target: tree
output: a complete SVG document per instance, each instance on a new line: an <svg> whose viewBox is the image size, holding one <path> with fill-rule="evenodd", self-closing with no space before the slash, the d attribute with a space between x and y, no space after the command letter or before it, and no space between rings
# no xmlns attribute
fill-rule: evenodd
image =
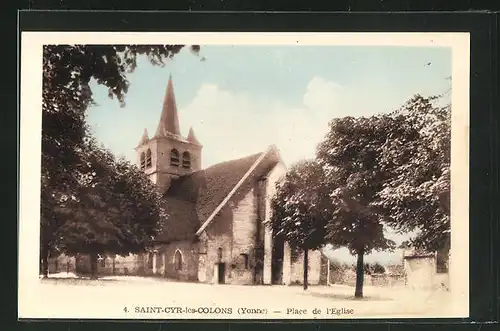
<svg viewBox="0 0 500 331"><path fill-rule="evenodd" d="M385 267L379 263L378 262L372 263L374 264L366 263L364 265L364 273L367 274L371 275L376 274L381 274L385 273Z"/></svg>
<svg viewBox="0 0 500 331"><path fill-rule="evenodd" d="M386 271L384 266L378 262L375 262L372 266L373 273L378 274L384 274L385 272Z"/></svg>
<svg viewBox="0 0 500 331"><path fill-rule="evenodd" d="M88 133L85 123L85 111L93 101L89 83L94 78L98 83L107 87L111 98L116 97L122 106L129 86L127 75L137 67L137 56L147 56L153 65L163 65L165 59L171 58L182 49L184 45L45 45L43 51L43 69L42 140L41 187L41 230L40 234L41 270L45 277L48 271L48 258L50 253L57 250L57 231L64 222L64 216L54 207L63 202L65 197L74 195L78 185L76 168L78 164L82 164L81 155ZM199 46L192 46L191 50L196 54L199 50Z"/></svg>
<svg viewBox="0 0 500 331"><path fill-rule="evenodd" d="M99 148L92 140L85 148L83 157L84 161L78 188L75 195L66 198L60 206L66 214L65 221L58 231L59 239L57 244L59 250L69 255L79 254L86 254L90 256L92 278L97 278L97 269L98 255L107 254L117 254L125 256L130 253L139 253L151 246L155 237L161 229L162 221L166 214L161 202L161 196L152 183L137 167L122 159L116 160L111 152L103 148Z"/></svg>
<svg viewBox="0 0 500 331"><path fill-rule="evenodd" d="M450 169L451 125L451 105L437 106L438 97L425 98L420 95L416 95L404 104L402 108L388 115L381 117L380 121L384 122L387 139L378 146L378 160L380 168L386 173L386 180L376 199L372 204L382 216L389 220L392 227L402 232L417 231L417 236L411 240L410 244L416 248L434 251L444 249L449 249L450 239Z"/></svg>
<svg viewBox="0 0 500 331"><path fill-rule="evenodd" d="M272 212L270 225L274 238L282 238L288 242L292 250L303 250L304 262L304 276L303 283L305 291L308 286L308 250L321 248L325 243L325 228L329 215L329 199L326 187L323 183L323 170L316 161L303 161L292 166L287 172L283 180L277 183L277 190L271 201L271 208Z"/></svg>
<svg viewBox="0 0 500 331"><path fill-rule="evenodd" d="M383 223L377 214L370 209L370 205L376 200L385 180L385 173L379 168L377 160L378 154L377 148L386 138L384 123L380 121L376 117L364 118L345 117L341 119L334 119L330 124L330 129L323 142L318 145L317 158L320 165L324 168L326 181L332 189L329 195L332 201L333 212L326 229L326 240L335 246L346 246L352 254L357 256L355 297L363 297L364 256L374 250L391 250L395 248L395 243L385 237Z"/></svg>

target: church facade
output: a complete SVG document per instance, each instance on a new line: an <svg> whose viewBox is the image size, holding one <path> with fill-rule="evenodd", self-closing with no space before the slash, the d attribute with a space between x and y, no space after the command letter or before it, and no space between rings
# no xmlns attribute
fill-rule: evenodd
<svg viewBox="0 0 500 331"><path fill-rule="evenodd" d="M171 76L168 83L157 130L151 138L145 130L136 149L138 165L158 187L163 197L168 216L164 221L162 233L155 239L156 246L149 253L122 257L103 257L99 273L105 274L154 275L182 281L227 284L286 284L301 283L303 278L303 260L300 252L293 252L286 242L275 240L267 224L270 220L270 200L274 192L276 183L287 171L276 146L271 146L264 151L238 159L227 161L202 169L203 146L196 137L192 127L186 137L181 135L173 85ZM326 264L320 251L309 251L309 284L319 284ZM80 264L77 259L76 268Z"/></svg>

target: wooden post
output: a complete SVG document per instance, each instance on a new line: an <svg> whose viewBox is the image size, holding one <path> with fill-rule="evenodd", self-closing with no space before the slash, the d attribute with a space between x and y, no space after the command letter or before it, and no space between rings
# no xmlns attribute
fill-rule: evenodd
<svg viewBox="0 0 500 331"><path fill-rule="evenodd" d="M307 290L308 288L308 249L305 249L303 253L304 255L303 268L304 266L304 273L303 286L304 290Z"/></svg>

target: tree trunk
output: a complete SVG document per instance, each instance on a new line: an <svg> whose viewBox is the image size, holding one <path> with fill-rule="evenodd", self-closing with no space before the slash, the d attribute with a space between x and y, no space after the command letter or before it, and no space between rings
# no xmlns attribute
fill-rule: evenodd
<svg viewBox="0 0 500 331"><path fill-rule="evenodd" d="M304 258L303 265L304 269L303 278L303 286L304 290L307 290L308 288L308 251L306 248L304 251Z"/></svg>
<svg viewBox="0 0 500 331"><path fill-rule="evenodd" d="M326 285L329 286L330 284L330 277L331 269L330 271L331 265L331 263L329 258L327 258L327 280Z"/></svg>
<svg viewBox="0 0 500 331"><path fill-rule="evenodd" d="M358 298L362 298L363 296L363 292L364 270L364 251L362 250L358 250L357 255L356 277L355 297Z"/></svg>
<svg viewBox="0 0 500 331"><path fill-rule="evenodd" d="M43 245L42 247L41 254L41 270L43 277L44 278L48 278L49 268L49 249L47 245Z"/></svg>
<svg viewBox="0 0 500 331"><path fill-rule="evenodd" d="M95 280L96 279L98 278L98 254L96 253L91 253L90 256L91 277L91 279Z"/></svg>

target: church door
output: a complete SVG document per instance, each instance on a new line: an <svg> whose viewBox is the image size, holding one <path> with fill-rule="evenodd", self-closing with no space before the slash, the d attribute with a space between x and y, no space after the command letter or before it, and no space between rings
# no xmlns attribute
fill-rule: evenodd
<svg viewBox="0 0 500 331"><path fill-rule="evenodd" d="M220 284L224 284L225 282L225 263L218 263L218 283Z"/></svg>

